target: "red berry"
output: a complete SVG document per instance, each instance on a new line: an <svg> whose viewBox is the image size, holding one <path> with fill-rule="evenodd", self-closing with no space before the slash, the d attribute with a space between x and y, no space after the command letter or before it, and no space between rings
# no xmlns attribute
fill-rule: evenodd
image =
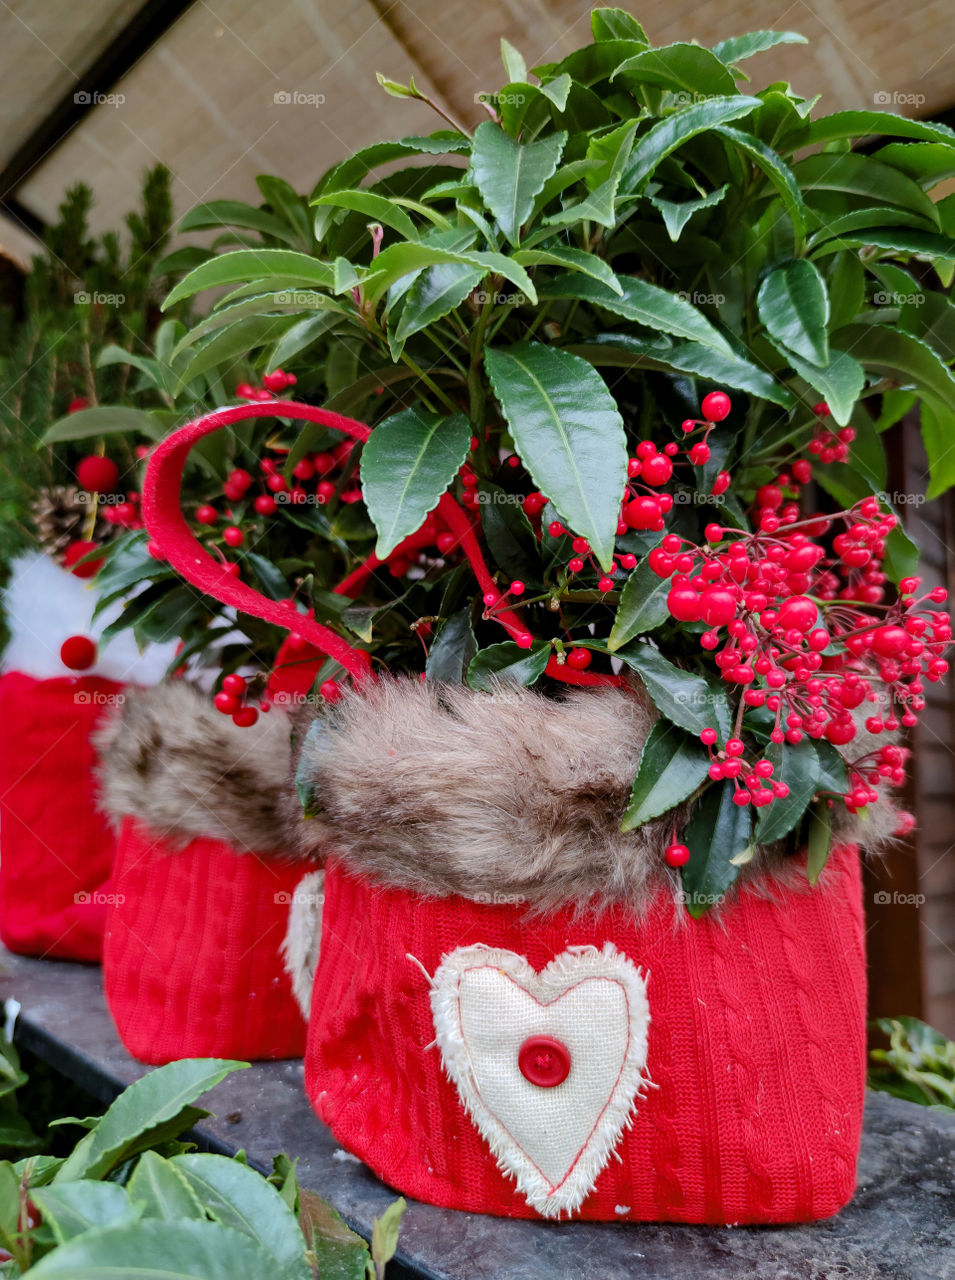
<svg viewBox="0 0 955 1280"><path fill-rule="evenodd" d="M551 537L557 537L561 536L566 532L562 524L558 521L552 521L548 527L548 532Z"/></svg>
<svg viewBox="0 0 955 1280"><path fill-rule="evenodd" d="M691 463L697 466L701 466L709 461L711 452L709 446L701 441L691 447L688 456Z"/></svg>
<svg viewBox="0 0 955 1280"><path fill-rule="evenodd" d="M653 486L663 485L671 478L673 471L671 459L664 454L654 454L644 460L642 470L642 477L646 484Z"/></svg>
<svg viewBox="0 0 955 1280"><path fill-rule="evenodd" d="M783 602L778 612L778 626L786 630L794 630L805 633L813 627L817 619L818 613L817 607L813 601L804 596L793 596Z"/></svg>
<svg viewBox="0 0 955 1280"><path fill-rule="evenodd" d="M752 799L750 792L748 790L741 788L734 792L733 801L736 805L741 807L747 805Z"/></svg>
<svg viewBox="0 0 955 1280"><path fill-rule="evenodd" d="M718 422L724 420L730 412L732 407L730 397L723 391L714 391L705 396L701 404L701 411L704 418L710 422Z"/></svg>
<svg viewBox="0 0 955 1280"><path fill-rule="evenodd" d="M263 378L263 385L269 390L275 392L284 391L289 382L286 375L281 369L277 369L272 372L265 374Z"/></svg>
<svg viewBox="0 0 955 1280"><path fill-rule="evenodd" d="M792 470L795 480L802 484L808 484L812 477L811 465L806 459L799 459L793 463Z"/></svg>
<svg viewBox="0 0 955 1280"><path fill-rule="evenodd" d="M514 642L520 649L530 649L533 644L533 636L529 633L519 633L513 636Z"/></svg>
<svg viewBox="0 0 955 1280"><path fill-rule="evenodd" d="M681 586L671 588L667 598L667 606L671 615L679 621L687 622L698 620L700 615L700 597L691 587Z"/></svg>
<svg viewBox="0 0 955 1280"><path fill-rule="evenodd" d="M82 459L77 465L76 474L79 485L88 492L102 494L116 492L119 479L119 469L116 463L108 458L97 455L91 455Z"/></svg>
<svg viewBox="0 0 955 1280"><path fill-rule="evenodd" d="M252 477L248 471L241 469L236 469L231 472L227 478L227 483L241 492L243 492L252 484Z"/></svg>
<svg viewBox="0 0 955 1280"><path fill-rule="evenodd" d="M103 563L103 558L97 558L81 564L76 563L90 553L98 549L99 544L93 541L78 540L68 545L65 552L63 562L65 567L71 569L72 573L79 578L86 579L93 577L99 570Z"/></svg>
<svg viewBox="0 0 955 1280"><path fill-rule="evenodd" d="M320 687L319 691L322 698L331 703L338 701L342 695L341 689L337 681L330 679L323 682Z"/></svg>
<svg viewBox="0 0 955 1280"><path fill-rule="evenodd" d="M591 664L591 656L590 651L584 648L573 648L568 653L566 659L567 665L576 670L581 671L586 669Z"/></svg>
<svg viewBox="0 0 955 1280"><path fill-rule="evenodd" d="M856 730L854 722L847 716L845 719L838 719L831 721L826 727L824 735L829 742L836 746L846 745L855 738Z"/></svg>
<svg viewBox="0 0 955 1280"><path fill-rule="evenodd" d="M674 565L673 557L660 547L656 547L649 552L648 562L652 571L660 578L668 578L673 571ZM634 567L624 563L626 557L621 557L621 562L625 567Z"/></svg>
<svg viewBox="0 0 955 1280"><path fill-rule="evenodd" d="M714 496L722 495L730 487L732 476L727 470L720 470L717 474L712 487L711 492Z"/></svg>
<svg viewBox="0 0 955 1280"><path fill-rule="evenodd" d="M213 700L217 710L226 715L232 715L239 710L240 705L238 699L232 694L223 690L216 694Z"/></svg>
<svg viewBox="0 0 955 1280"><path fill-rule="evenodd" d="M584 561L578 557L573 557L568 563L568 568L570 572L574 574L579 573L584 569Z"/></svg>
<svg viewBox="0 0 955 1280"><path fill-rule="evenodd" d="M277 505L275 499L269 495L258 495L254 501L254 508L257 513L264 516L272 515L277 511Z"/></svg>
<svg viewBox="0 0 955 1280"><path fill-rule="evenodd" d="M516 596L524 595L525 590L525 584L519 580L515 580L510 584L509 593Z"/></svg>
<svg viewBox="0 0 955 1280"><path fill-rule="evenodd" d="M76 397L70 403L67 412L71 414L87 409L89 406L89 401L84 397Z"/></svg>
<svg viewBox="0 0 955 1280"><path fill-rule="evenodd" d="M727 740L725 747L726 754L731 757L739 757L743 755L745 748L744 743L739 738L731 738Z"/></svg>
<svg viewBox="0 0 955 1280"><path fill-rule="evenodd" d="M573 538L572 544L572 548L577 554L584 555L590 552L590 545L587 539L582 537Z"/></svg>
<svg viewBox="0 0 955 1280"><path fill-rule="evenodd" d="M686 419L681 424L681 428L684 433L688 434L694 431L699 424L696 420Z"/></svg>
<svg viewBox="0 0 955 1280"><path fill-rule="evenodd" d="M736 601L732 592L725 588L709 587L703 591L699 598L699 617L711 627L726 625L736 615Z"/></svg>
<svg viewBox="0 0 955 1280"><path fill-rule="evenodd" d="M908 643L908 635L902 627L896 626L885 626L877 629L872 635L872 646L876 653L884 657L895 657L902 653Z"/></svg>
<svg viewBox="0 0 955 1280"><path fill-rule="evenodd" d="M245 539L244 534L241 529L235 526L227 526L224 530L222 536L225 543L232 548L236 548L242 545Z"/></svg>
<svg viewBox="0 0 955 1280"><path fill-rule="evenodd" d="M222 690L231 695L240 698L245 696L246 690L246 680L241 675L235 674L227 674L222 681Z"/></svg>
<svg viewBox="0 0 955 1280"><path fill-rule="evenodd" d="M240 727L250 727L255 724L258 719L259 712L255 707L245 706L233 713L232 717L233 723Z"/></svg>
<svg viewBox="0 0 955 1280"><path fill-rule="evenodd" d="M97 658L97 647L94 641L88 637L81 635L74 635L67 638L60 647L60 657L62 664L71 670L80 671L86 670L93 666Z"/></svg>
<svg viewBox="0 0 955 1280"><path fill-rule="evenodd" d="M813 413L820 417L828 417L831 411L828 405L825 401L816 403L812 407Z"/></svg>
<svg viewBox="0 0 955 1280"><path fill-rule="evenodd" d="M717 739L717 733L715 729L711 728L705 728L700 734L700 740L705 745L712 745L716 743Z"/></svg>
<svg viewBox="0 0 955 1280"><path fill-rule="evenodd" d="M722 540L723 534L722 526L715 523L710 523L705 527L704 534L708 542L717 543Z"/></svg>
<svg viewBox="0 0 955 1280"><path fill-rule="evenodd" d="M215 508L210 505L202 505L196 510L195 517L196 521L203 525L214 525L218 519L218 513Z"/></svg>
<svg viewBox="0 0 955 1280"><path fill-rule="evenodd" d="M626 504L623 512L624 518L628 526L633 529L653 529L659 527L662 518L659 500L655 498L645 497L640 497Z"/></svg>
<svg viewBox="0 0 955 1280"><path fill-rule="evenodd" d="M615 586L612 578L604 576L599 579L598 584L598 590L604 593L611 591Z"/></svg>
<svg viewBox="0 0 955 1280"><path fill-rule="evenodd" d="M679 843L672 843L666 849L664 855L664 859L667 864L672 867L679 867L685 865L689 860L690 856L690 852L687 846Z"/></svg>

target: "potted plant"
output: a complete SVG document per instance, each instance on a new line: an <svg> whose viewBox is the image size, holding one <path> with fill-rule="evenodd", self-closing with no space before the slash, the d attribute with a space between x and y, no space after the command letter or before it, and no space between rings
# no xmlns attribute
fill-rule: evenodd
<svg viewBox="0 0 955 1280"><path fill-rule="evenodd" d="M506 86L487 99L488 121L368 148L334 167L315 187L311 225L271 194L263 244L209 257L174 288L169 303L231 285L182 347L261 350L294 330L302 368L318 341L317 409L286 401L261 407L289 448L285 480L336 431L360 443L361 504L378 536L353 604L329 603L327 579L300 574L293 627L329 656L319 675L325 705L299 752L300 846L329 860L307 1062L308 1093L337 1136L393 1185L435 1203L504 1214L722 1222L803 1220L835 1213L852 1194L864 1088L864 965L858 846L876 846L910 823L888 795L904 778L902 733L924 705L924 682L942 678L950 629L941 590L921 591L912 547L887 496L882 430L917 404L936 494L947 486L943 437L955 400L949 354L952 201L927 194L953 170L955 135L945 127L868 111L820 116L785 84L741 93L742 61L792 34L760 32L705 49L687 43L652 49L638 23L622 10L595 10L592 43L532 74L505 43ZM239 407L195 422L156 446L143 493L147 528L172 567L233 606L280 623L278 608L217 572L173 504L188 449L243 416ZM424 97L416 87L381 81L396 96ZM381 569L404 546L398 579ZM873 136L892 139L864 152L850 147ZM346 358L355 377L329 388ZM410 156L414 167L374 176ZM263 226L261 209L235 219Z"/></svg>

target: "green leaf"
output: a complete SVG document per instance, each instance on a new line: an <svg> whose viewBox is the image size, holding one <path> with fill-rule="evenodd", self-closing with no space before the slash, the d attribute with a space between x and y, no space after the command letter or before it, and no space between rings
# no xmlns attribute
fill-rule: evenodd
<svg viewBox="0 0 955 1280"><path fill-rule="evenodd" d="M617 655L639 674L649 696L663 717L697 736L706 728L718 728L727 711L725 691L712 686L702 676L676 667L656 649L645 643L639 642L617 651Z"/></svg>
<svg viewBox="0 0 955 1280"><path fill-rule="evenodd" d="M259 1280L276 1276L274 1262L268 1253L245 1236L211 1222L188 1221L175 1223L162 1221L143 1221L135 1223L90 1231L53 1250L31 1267L31 1280L105 1280L113 1277L117 1280Z"/></svg>
<svg viewBox="0 0 955 1280"><path fill-rule="evenodd" d="M933 122L905 118L889 112L845 110L818 118L812 122L807 142L822 143L844 139L860 139L870 135L902 137L921 140L945 142L950 147L955 146L955 132L947 126Z"/></svg>
<svg viewBox="0 0 955 1280"><path fill-rule="evenodd" d="M729 189L729 184L725 184L704 197L682 201L671 201L655 195L648 195L649 202L661 213L671 241L678 241L683 230L692 217L699 211L716 206L723 200Z"/></svg>
<svg viewBox="0 0 955 1280"><path fill-rule="evenodd" d="M892 167L865 156L853 153L837 154L822 153L806 157L794 165L793 172L803 191L807 203L813 204L812 194L818 191L858 197L870 205L894 205L906 210L921 213L934 225L938 226L938 215L931 200L912 179Z"/></svg>
<svg viewBox="0 0 955 1280"><path fill-rule="evenodd" d="M391 1203L381 1217L374 1220L371 1243L371 1252L372 1258L383 1277L385 1265L393 1258L397 1248L400 1224L407 1205L403 1197Z"/></svg>
<svg viewBox="0 0 955 1280"><path fill-rule="evenodd" d="M208 1058L182 1060L158 1067L129 1086L110 1106L95 1129L84 1136L58 1171L55 1180L56 1185L84 1178L102 1178L113 1168L139 1151L155 1131L162 1129L165 1138L172 1137L183 1130L170 1131L168 1126L189 1113L183 1129L193 1124L195 1109L190 1104L235 1070L245 1069L249 1064L232 1060Z"/></svg>
<svg viewBox="0 0 955 1280"><path fill-rule="evenodd" d="M150 413L125 406L99 406L69 414L55 421L44 433L40 444L46 444L87 439L100 436L118 434L138 434L152 440L160 440L165 432Z"/></svg>
<svg viewBox="0 0 955 1280"><path fill-rule="evenodd" d="M922 396L933 402L933 408L947 415L955 412L955 377L931 347L916 337L882 325L854 325L839 331L835 336L865 368L906 386L915 386Z"/></svg>
<svg viewBox="0 0 955 1280"><path fill-rule="evenodd" d="M62 1245L91 1229L135 1222L142 1216L142 1208L131 1203L125 1189L115 1184L90 1181L80 1181L59 1186L39 1187L31 1191L31 1198L43 1216L44 1222L50 1225L57 1244Z"/></svg>
<svg viewBox="0 0 955 1280"><path fill-rule="evenodd" d="M469 665L478 651L471 622L470 607L466 607L449 617L440 625L429 651L425 670L427 679L435 682L464 683Z"/></svg>
<svg viewBox="0 0 955 1280"><path fill-rule="evenodd" d="M622 293L622 287L611 267L602 259L593 254L567 246L554 245L541 249L520 249L513 256L513 260L524 266L541 265L549 265L562 266L581 273L600 281L617 294Z"/></svg>
<svg viewBox="0 0 955 1280"><path fill-rule="evenodd" d="M556 169L568 135L563 131L532 142L522 143L511 137L492 121L484 121L475 130L471 155L471 172L485 205L494 216L507 240L513 245L518 245L521 228L531 214L535 199Z"/></svg>
<svg viewBox="0 0 955 1280"><path fill-rule="evenodd" d="M587 362L564 351L537 343L525 343L506 349L485 349L485 364L495 395L501 406L523 462L538 489L546 494L569 527L588 540L605 572L611 567L619 508L626 482L626 441L620 413L602 378Z"/></svg>
<svg viewBox="0 0 955 1280"><path fill-rule="evenodd" d="M807 44L807 38L798 33L789 31L778 31L762 29L741 36L728 38L713 46L712 51L726 66L733 66L754 55L782 44Z"/></svg>
<svg viewBox="0 0 955 1280"><path fill-rule="evenodd" d="M542 566L538 540L522 508L520 495L506 493L500 486L482 481L478 494L480 505L482 531L495 563L511 580L516 579L531 583L540 583Z"/></svg>
<svg viewBox="0 0 955 1280"><path fill-rule="evenodd" d="M950 413L937 412L932 404L923 401L920 412L921 432L929 467L929 483L925 496L930 500L939 497L955 484L955 449L952 444L953 434Z"/></svg>
<svg viewBox="0 0 955 1280"><path fill-rule="evenodd" d="M269 354L264 371L269 372L281 367L310 346L340 322L340 316L330 311L314 316L306 316L292 325L281 334Z"/></svg>
<svg viewBox="0 0 955 1280"><path fill-rule="evenodd" d="M378 532L376 555L383 561L410 534L419 528L427 515L433 510L465 460L470 447L471 427L465 414L445 415L430 413L416 404L378 423L364 447L362 459L362 484L366 506Z"/></svg>
<svg viewBox="0 0 955 1280"><path fill-rule="evenodd" d="M844 427L848 422L855 404L864 387L865 381L864 370L857 360L843 351L831 348L829 364L824 369L803 359L791 351L783 351L792 367L812 388L823 396L829 406L836 424Z"/></svg>
<svg viewBox="0 0 955 1280"><path fill-rule="evenodd" d="M235 200L215 200L196 206L183 217L178 228L181 232L212 228L216 229L238 227L256 230L293 244L298 243L298 238L285 222L274 214Z"/></svg>
<svg viewBox="0 0 955 1280"><path fill-rule="evenodd" d="M609 7L600 7L591 11L591 29L594 41L600 43L610 41L635 41L648 45L649 41L641 24L631 15L622 9Z"/></svg>
<svg viewBox="0 0 955 1280"><path fill-rule="evenodd" d="M735 94L735 88L730 90L734 96L692 102L662 119L636 141L621 179L621 198L634 197L642 192L643 187L658 165L675 150L694 137L725 122L743 117L761 105L759 99ZM732 84L732 78L726 68L721 69Z"/></svg>
<svg viewBox="0 0 955 1280"><path fill-rule="evenodd" d="M902 329L925 342L932 347L947 365L955 358L955 307L945 295L938 292L913 289L900 307L899 324Z"/></svg>
<svg viewBox="0 0 955 1280"><path fill-rule="evenodd" d="M532 303L538 301L534 286L525 269L512 259L496 252L460 251L444 248L434 244L404 242L392 245L381 252L375 260L372 272L365 280L363 290L366 302L375 305L394 284L405 276L429 266L442 263L457 263L483 268L485 274L495 273L501 275L522 291Z"/></svg>
<svg viewBox="0 0 955 1280"><path fill-rule="evenodd" d="M669 616L666 600L672 584L668 579L661 579L650 567L648 560L644 558L629 576L623 588L607 646L610 652L615 652L636 636L661 625Z"/></svg>
<svg viewBox="0 0 955 1280"><path fill-rule="evenodd" d="M814 744L818 760L818 768L817 791L828 792L841 796L849 792L849 784L846 761L839 751L824 738L814 740Z"/></svg>
<svg viewBox="0 0 955 1280"><path fill-rule="evenodd" d="M676 43L664 47L648 49L623 63L614 73L614 78L625 74L630 82L654 85L661 88L690 95L694 101L704 95L709 97L734 94L736 90L733 76L721 60L711 51L695 44Z"/></svg>
<svg viewBox="0 0 955 1280"><path fill-rule="evenodd" d="M701 745L672 724L660 719L652 728L643 747L639 767L620 829L626 833L667 812L692 794L707 777L709 766L709 755Z"/></svg>
<svg viewBox="0 0 955 1280"><path fill-rule="evenodd" d="M807 877L811 885L815 886L827 862L832 842L832 835L830 811L826 800L819 800L810 810L809 819Z"/></svg>
<svg viewBox="0 0 955 1280"><path fill-rule="evenodd" d="M291 278L303 284L326 288L331 288L333 278L331 266L305 254L285 249L255 249L230 252L210 259L193 270L176 285L163 304L164 311L181 300L203 290L239 282L254 280L266 281L273 276Z"/></svg>
<svg viewBox="0 0 955 1280"><path fill-rule="evenodd" d="M321 1280L367 1280L369 1255L365 1241L347 1227L339 1214L326 1201L303 1188L300 1194L300 1219L310 1251L315 1255Z"/></svg>
<svg viewBox="0 0 955 1280"><path fill-rule="evenodd" d="M865 271L857 253L846 251L838 254L833 260L829 270L827 291L830 301L830 327L835 330L855 321L865 302Z"/></svg>
<svg viewBox="0 0 955 1280"><path fill-rule="evenodd" d="M485 276L484 268L452 263L445 263L428 267L418 275L407 292L393 336L392 353L402 345L406 339L440 319L462 303Z"/></svg>
<svg viewBox="0 0 955 1280"><path fill-rule="evenodd" d="M397 231L407 240L416 240L418 236L417 228L405 210L388 197L364 190L340 190L317 197L312 203L318 206L328 206L356 211L372 220Z"/></svg>
<svg viewBox="0 0 955 1280"><path fill-rule="evenodd" d="M500 46L502 61L508 81L518 83L526 81L527 69L525 60L521 54L508 40L501 38Z"/></svg>
<svg viewBox="0 0 955 1280"><path fill-rule="evenodd" d="M690 860L682 869L682 882L685 905L689 914L697 919L719 902L739 875L739 865L733 862L749 845L752 834L752 816L750 806L737 806L733 801L735 787L730 779L708 788L695 806L684 834L684 841L690 850Z"/></svg>
<svg viewBox="0 0 955 1280"><path fill-rule="evenodd" d="M806 259L797 259L770 272L763 280L757 296L757 305L760 319L774 340L813 365L826 366L830 360L826 329L829 319L829 302L824 280L815 266Z"/></svg>
<svg viewBox="0 0 955 1280"><path fill-rule="evenodd" d="M752 135L725 125L718 125L715 131L748 156L764 173L776 190L792 224L796 253L800 252L805 239L807 214L801 191L792 171L780 158L776 152Z"/></svg>
<svg viewBox="0 0 955 1280"><path fill-rule="evenodd" d="M479 651L469 664L467 672L467 683L471 688L487 692L493 691L497 680L512 681L524 686L531 686L543 675L551 654L551 645L546 641L536 640L530 649L519 648L512 640L496 644Z"/></svg>
<svg viewBox="0 0 955 1280"><path fill-rule="evenodd" d="M815 745L812 740L805 738L796 745L771 743L765 755L777 767L772 780L787 783L790 793L784 798L776 798L760 812L755 838L759 844L768 844L783 837L797 825L819 786L819 760Z"/></svg>
<svg viewBox="0 0 955 1280"><path fill-rule="evenodd" d="M220 1155L191 1153L174 1157L170 1162L186 1180L199 1201L220 1224L241 1233L253 1241L272 1259L274 1272L286 1280L312 1280L312 1272L305 1259L305 1240L293 1213L274 1186L256 1172L240 1162Z"/></svg>
<svg viewBox="0 0 955 1280"><path fill-rule="evenodd" d="M576 298L596 305L650 329L693 340L726 356L733 354L728 341L695 306L683 298L660 287L630 276L617 276L622 292L619 296L598 280L565 275L541 285L541 298Z"/></svg>
<svg viewBox="0 0 955 1280"><path fill-rule="evenodd" d="M616 224L616 198L625 166L631 151L637 127L636 122L626 122L609 133L590 138L586 160L597 162L595 166L581 171L590 192L581 201L567 206L561 212L544 219L545 226L562 226L583 221L594 221L611 230Z"/></svg>
<svg viewBox="0 0 955 1280"><path fill-rule="evenodd" d="M185 385L220 365L244 359L250 351L277 340L295 324L295 317L288 315L276 316L253 316L228 326L200 348L180 374L181 384Z"/></svg>
<svg viewBox="0 0 955 1280"><path fill-rule="evenodd" d="M126 1186L129 1201L141 1207L145 1218L175 1221L183 1219L205 1219L205 1211L187 1179L171 1160L165 1159L152 1150L146 1150L140 1157ZM63 1191L87 1185L85 1182L64 1186Z"/></svg>

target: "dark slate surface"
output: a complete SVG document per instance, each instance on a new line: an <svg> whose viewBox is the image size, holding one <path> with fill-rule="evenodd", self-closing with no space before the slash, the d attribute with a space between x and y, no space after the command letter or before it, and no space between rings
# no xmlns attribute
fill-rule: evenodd
<svg viewBox="0 0 955 1280"><path fill-rule="evenodd" d="M393 1280L414 1276L443 1280L691 1280L699 1278L776 1280L955 1280L955 1115L917 1107L882 1094L869 1095L858 1192L852 1204L837 1218L817 1224L783 1228L714 1228L634 1224L555 1224L502 1220L410 1203L401 1230L400 1267L389 1272ZM395 1196L338 1146L309 1108L302 1090L302 1063L258 1064L231 1077L206 1096L205 1104L218 1115L204 1122L200 1135L210 1148L230 1153L242 1146L259 1168L270 1169L272 1154L283 1151L298 1157L301 1182L329 1199L353 1226L367 1236L372 1221ZM17 1040L105 1101L146 1070L120 1046L104 1005L97 968L21 958L0 951L0 995L21 1002Z"/></svg>

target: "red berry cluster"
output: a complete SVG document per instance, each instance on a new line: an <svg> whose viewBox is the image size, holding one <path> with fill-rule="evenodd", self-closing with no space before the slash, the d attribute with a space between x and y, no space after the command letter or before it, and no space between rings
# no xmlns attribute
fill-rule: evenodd
<svg viewBox="0 0 955 1280"><path fill-rule="evenodd" d="M813 439L809 442L808 449L821 463L846 462L849 454L849 447L856 437L855 428L845 427L833 432L824 425L824 420L831 412L826 402L821 402L813 406L813 412L818 416Z"/></svg>
<svg viewBox="0 0 955 1280"><path fill-rule="evenodd" d="M247 400L264 402L274 398L278 394L297 383L296 375L277 369L263 376L261 387L257 387L245 382L239 383L236 388L236 394L238 398Z"/></svg>
<svg viewBox="0 0 955 1280"><path fill-rule="evenodd" d="M789 792L789 786L781 780L771 780L775 767L769 759L759 758L749 765L744 761L745 745L741 738L729 737L721 750L713 751L718 739L717 730L710 728L701 731L700 740L707 746L711 761L708 776L715 781L732 778L735 786L734 801L739 806L751 803L759 808L777 799L787 798Z"/></svg>
<svg viewBox="0 0 955 1280"><path fill-rule="evenodd" d="M223 715L229 715L237 726L245 728L253 725L258 721L259 710L246 702L248 687L246 679L238 674L229 674L223 678L220 692L215 695L214 705ZM259 707L266 712L269 708L269 703L262 702Z"/></svg>

